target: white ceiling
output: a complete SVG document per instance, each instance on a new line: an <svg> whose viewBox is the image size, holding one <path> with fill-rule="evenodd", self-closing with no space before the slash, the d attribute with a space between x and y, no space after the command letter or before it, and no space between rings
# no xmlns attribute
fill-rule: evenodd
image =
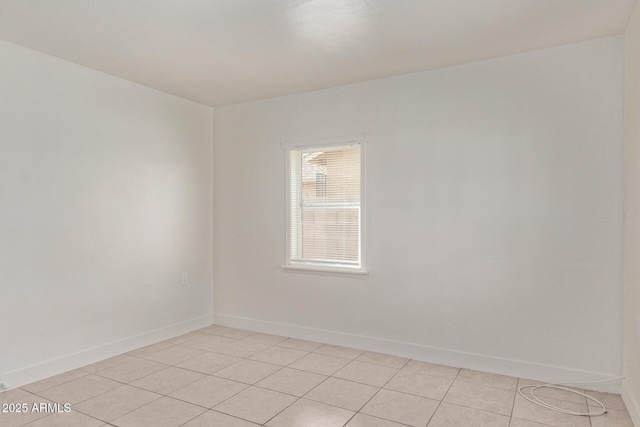
<svg viewBox="0 0 640 427"><path fill-rule="evenodd" d="M0 0L0 38L204 104L216 106L272 97L445 66L623 33L637 0Z"/></svg>

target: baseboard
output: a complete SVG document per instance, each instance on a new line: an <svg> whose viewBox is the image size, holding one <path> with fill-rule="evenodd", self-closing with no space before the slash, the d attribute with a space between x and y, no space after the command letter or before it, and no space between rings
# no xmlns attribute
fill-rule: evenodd
<svg viewBox="0 0 640 427"><path fill-rule="evenodd" d="M635 427L640 427L640 401L634 392L630 387L628 382L623 380L621 388L621 392L622 398L626 406Z"/></svg>
<svg viewBox="0 0 640 427"><path fill-rule="evenodd" d="M86 349L54 359L8 372L0 373L0 380L8 385L9 389L14 388L73 369L130 351L140 347L164 340L213 324L213 313L203 316L160 328L95 347Z"/></svg>
<svg viewBox="0 0 640 427"><path fill-rule="evenodd" d="M611 374L578 370L535 363L470 353L378 338L320 329L222 314L214 314L214 323L222 325L295 338L357 348L363 350L384 353L434 363L547 382L595 381L621 376L615 373ZM613 381L609 383L585 385L589 389L614 393L620 393L620 381Z"/></svg>

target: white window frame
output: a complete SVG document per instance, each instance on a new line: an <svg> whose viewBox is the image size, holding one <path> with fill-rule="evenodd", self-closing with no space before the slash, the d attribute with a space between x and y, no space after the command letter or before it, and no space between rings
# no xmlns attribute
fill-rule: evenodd
<svg viewBox="0 0 640 427"><path fill-rule="evenodd" d="M284 142L280 145L284 152L285 162L285 240L285 264L281 266L287 270L292 270L345 275L367 275L366 264L366 175L366 136L362 134L323 139L292 142ZM291 263L291 193L292 189L290 155L291 150L322 148L350 145L357 143L360 147L360 242L360 267L340 266L327 266L310 263Z"/></svg>

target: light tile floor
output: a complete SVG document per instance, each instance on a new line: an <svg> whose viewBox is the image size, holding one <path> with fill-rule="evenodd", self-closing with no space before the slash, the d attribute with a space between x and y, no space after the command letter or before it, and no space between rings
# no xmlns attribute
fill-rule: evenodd
<svg viewBox="0 0 640 427"><path fill-rule="evenodd" d="M609 413L599 417L578 417L557 413L534 405L517 395L517 387L533 381L438 365L387 355L214 325L0 394L0 404L26 404L28 411L21 413L0 413L0 426L63 427L119 426L124 427L249 427L253 426L282 427L543 427L634 427L619 395L590 392L608 406ZM588 404L583 397L556 390L545 390L538 393L553 404L586 412ZM33 404L70 403L70 413L33 412Z"/></svg>

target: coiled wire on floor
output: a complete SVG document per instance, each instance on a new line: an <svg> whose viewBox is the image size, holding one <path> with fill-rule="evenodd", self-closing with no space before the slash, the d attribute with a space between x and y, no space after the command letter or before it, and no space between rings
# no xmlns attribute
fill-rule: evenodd
<svg viewBox="0 0 640 427"><path fill-rule="evenodd" d="M622 377L615 377L602 380L578 382L558 383L550 383L538 385L526 385L518 387L518 393L525 399L535 404L549 409L558 412L570 415L581 416L598 416L606 414L607 412L606 406L600 401L593 397L567 386L568 385L590 384L601 383L623 379ZM580 395L593 402L601 408L593 411L588 410L585 412L575 411L555 406L545 402L536 395L534 391L541 389L558 389ZM529 389L529 396L522 390Z"/></svg>

